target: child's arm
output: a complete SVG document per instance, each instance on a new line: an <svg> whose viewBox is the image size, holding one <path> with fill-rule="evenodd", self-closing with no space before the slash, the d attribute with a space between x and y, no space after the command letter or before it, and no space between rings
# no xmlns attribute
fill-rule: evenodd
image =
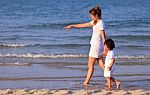
<svg viewBox="0 0 150 95"><path fill-rule="evenodd" d="M110 66L108 68L109 72L112 68L112 67L115 63L115 58L112 58L110 64Z"/></svg>
<svg viewBox="0 0 150 95"><path fill-rule="evenodd" d="M93 25L89 22L88 23L76 24L69 25L64 27L64 29L68 30L72 28L80 28L89 27Z"/></svg>

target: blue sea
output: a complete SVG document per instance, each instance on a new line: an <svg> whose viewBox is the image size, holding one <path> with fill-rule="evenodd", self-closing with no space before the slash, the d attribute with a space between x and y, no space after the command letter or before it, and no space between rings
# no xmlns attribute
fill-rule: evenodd
<svg viewBox="0 0 150 95"><path fill-rule="evenodd" d="M74 84L82 82L85 78L87 71L87 67L88 55L90 47L90 41L92 32L92 28L84 28L76 29L74 28L68 31L63 28L67 25L72 24L82 23L91 21L88 11L91 8L97 5L101 6L102 12L102 18L105 24L106 28L106 38L112 38L115 42L116 46L115 51L117 61L116 62L119 68L117 68L116 73L118 77L124 81L124 88L132 87L131 88L141 87L149 82L150 71L148 67L150 64L150 7L150 0L0 0L0 88L40 88L61 89L68 88L75 89ZM93 86L99 86L100 84L104 84L104 80L102 72L97 65L96 70L93 79ZM132 80L136 80L135 83L132 84ZM138 68L143 68L142 70L136 69ZM142 79L138 78L143 75ZM131 82L129 86L128 81ZM150 88L148 84L146 87ZM137 84L141 81L141 84ZM126 70L130 68L130 70Z"/></svg>

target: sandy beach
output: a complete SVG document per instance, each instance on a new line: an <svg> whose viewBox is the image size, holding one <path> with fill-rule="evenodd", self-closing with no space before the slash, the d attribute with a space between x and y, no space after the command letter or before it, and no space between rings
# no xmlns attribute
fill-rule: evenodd
<svg viewBox="0 0 150 95"><path fill-rule="evenodd" d="M0 91L0 95L150 95L150 91L146 90L139 89L135 90L114 90L110 91L103 89L99 90L101 89L87 90L84 89L80 90L57 90L41 89L29 89L31 90L25 89L1 89Z"/></svg>

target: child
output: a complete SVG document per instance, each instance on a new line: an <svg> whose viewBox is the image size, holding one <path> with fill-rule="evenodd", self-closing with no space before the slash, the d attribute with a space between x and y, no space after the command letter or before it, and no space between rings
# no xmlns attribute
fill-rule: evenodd
<svg viewBox="0 0 150 95"><path fill-rule="evenodd" d="M113 81L116 85L118 89L120 87L120 83L122 83L118 80L116 80L113 76L112 78L112 73L114 69L115 65L115 58L113 48L115 48L115 44L113 40L111 39L107 39L104 44L104 50L108 52L107 53L105 61L104 78L105 77L106 77L108 89L112 89L112 83Z"/></svg>
<svg viewBox="0 0 150 95"><path fill-rule="evenodd" d="M99 59L98 57L99 55L100 54L101 54L104 48L105 36L105 29L103 21L101 15L101 9L98 5L97 7L90 9L89 12L90 17L92 20L92 21L84 23L78 24L72 24L65 27L63 27L67 30L71 29L72 28L80 28L89 27L93 27L93 33L92 35L90 44L91 44L89 55L88 64L88 70L86 78L84 82L83 81L83 85L87 85L89 82L93 74L94 70L94 64L97 59L99 60L98 61L99 65L102 69L103 71L104 69L104 65L102 60L103 59L99 57Z"/></svg>

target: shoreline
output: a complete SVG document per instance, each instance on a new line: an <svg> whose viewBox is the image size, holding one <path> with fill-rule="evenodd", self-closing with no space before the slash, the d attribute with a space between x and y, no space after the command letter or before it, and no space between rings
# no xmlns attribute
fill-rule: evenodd
<svg viewBox="0 0 150 95"><path fill-rule="evenodd" d="M6 67L0 66L0 72L2 72L4 73L1 73L0 82L0 89L8 89L6 88L15 89L13 90L18 89L47 89L54 90L58 89L59 90L65 89L70 90L78 90L86 89L79 83L82 83L84 81L86 72L86 66L81 66L77 64L69 66L68 66L61 64L57 65L59 64L34 64L31 66L18 66L4 66ZM114 76L123 82L121 89L125 90L132 89L130 90L138 89L149 90L150 87L149 82L150 79L149 78L150 74L148 72L150 71L149 66L145 65L134 65L130 66L122 65L118 65L114 74ZM103 89L103 87L105 84L105 79L102 72L98 66L95 66L95 71L91 80L89 89ZM68 72L70 73L65 73Z"/></svg>
<svg viewBox="0 0 150 95"><path fill-rule="evenodd" d="M104 89L99 89L89 90L83 89L79 90L75 90L59 89L52 89L54 90L46 89L0 89L0 95L109 95L107 94L112 95L150 95L150 90L137 89L129 90L125 90L119 89L121 90L117 89L119 90L111 90L111 91Z"/></svg>

